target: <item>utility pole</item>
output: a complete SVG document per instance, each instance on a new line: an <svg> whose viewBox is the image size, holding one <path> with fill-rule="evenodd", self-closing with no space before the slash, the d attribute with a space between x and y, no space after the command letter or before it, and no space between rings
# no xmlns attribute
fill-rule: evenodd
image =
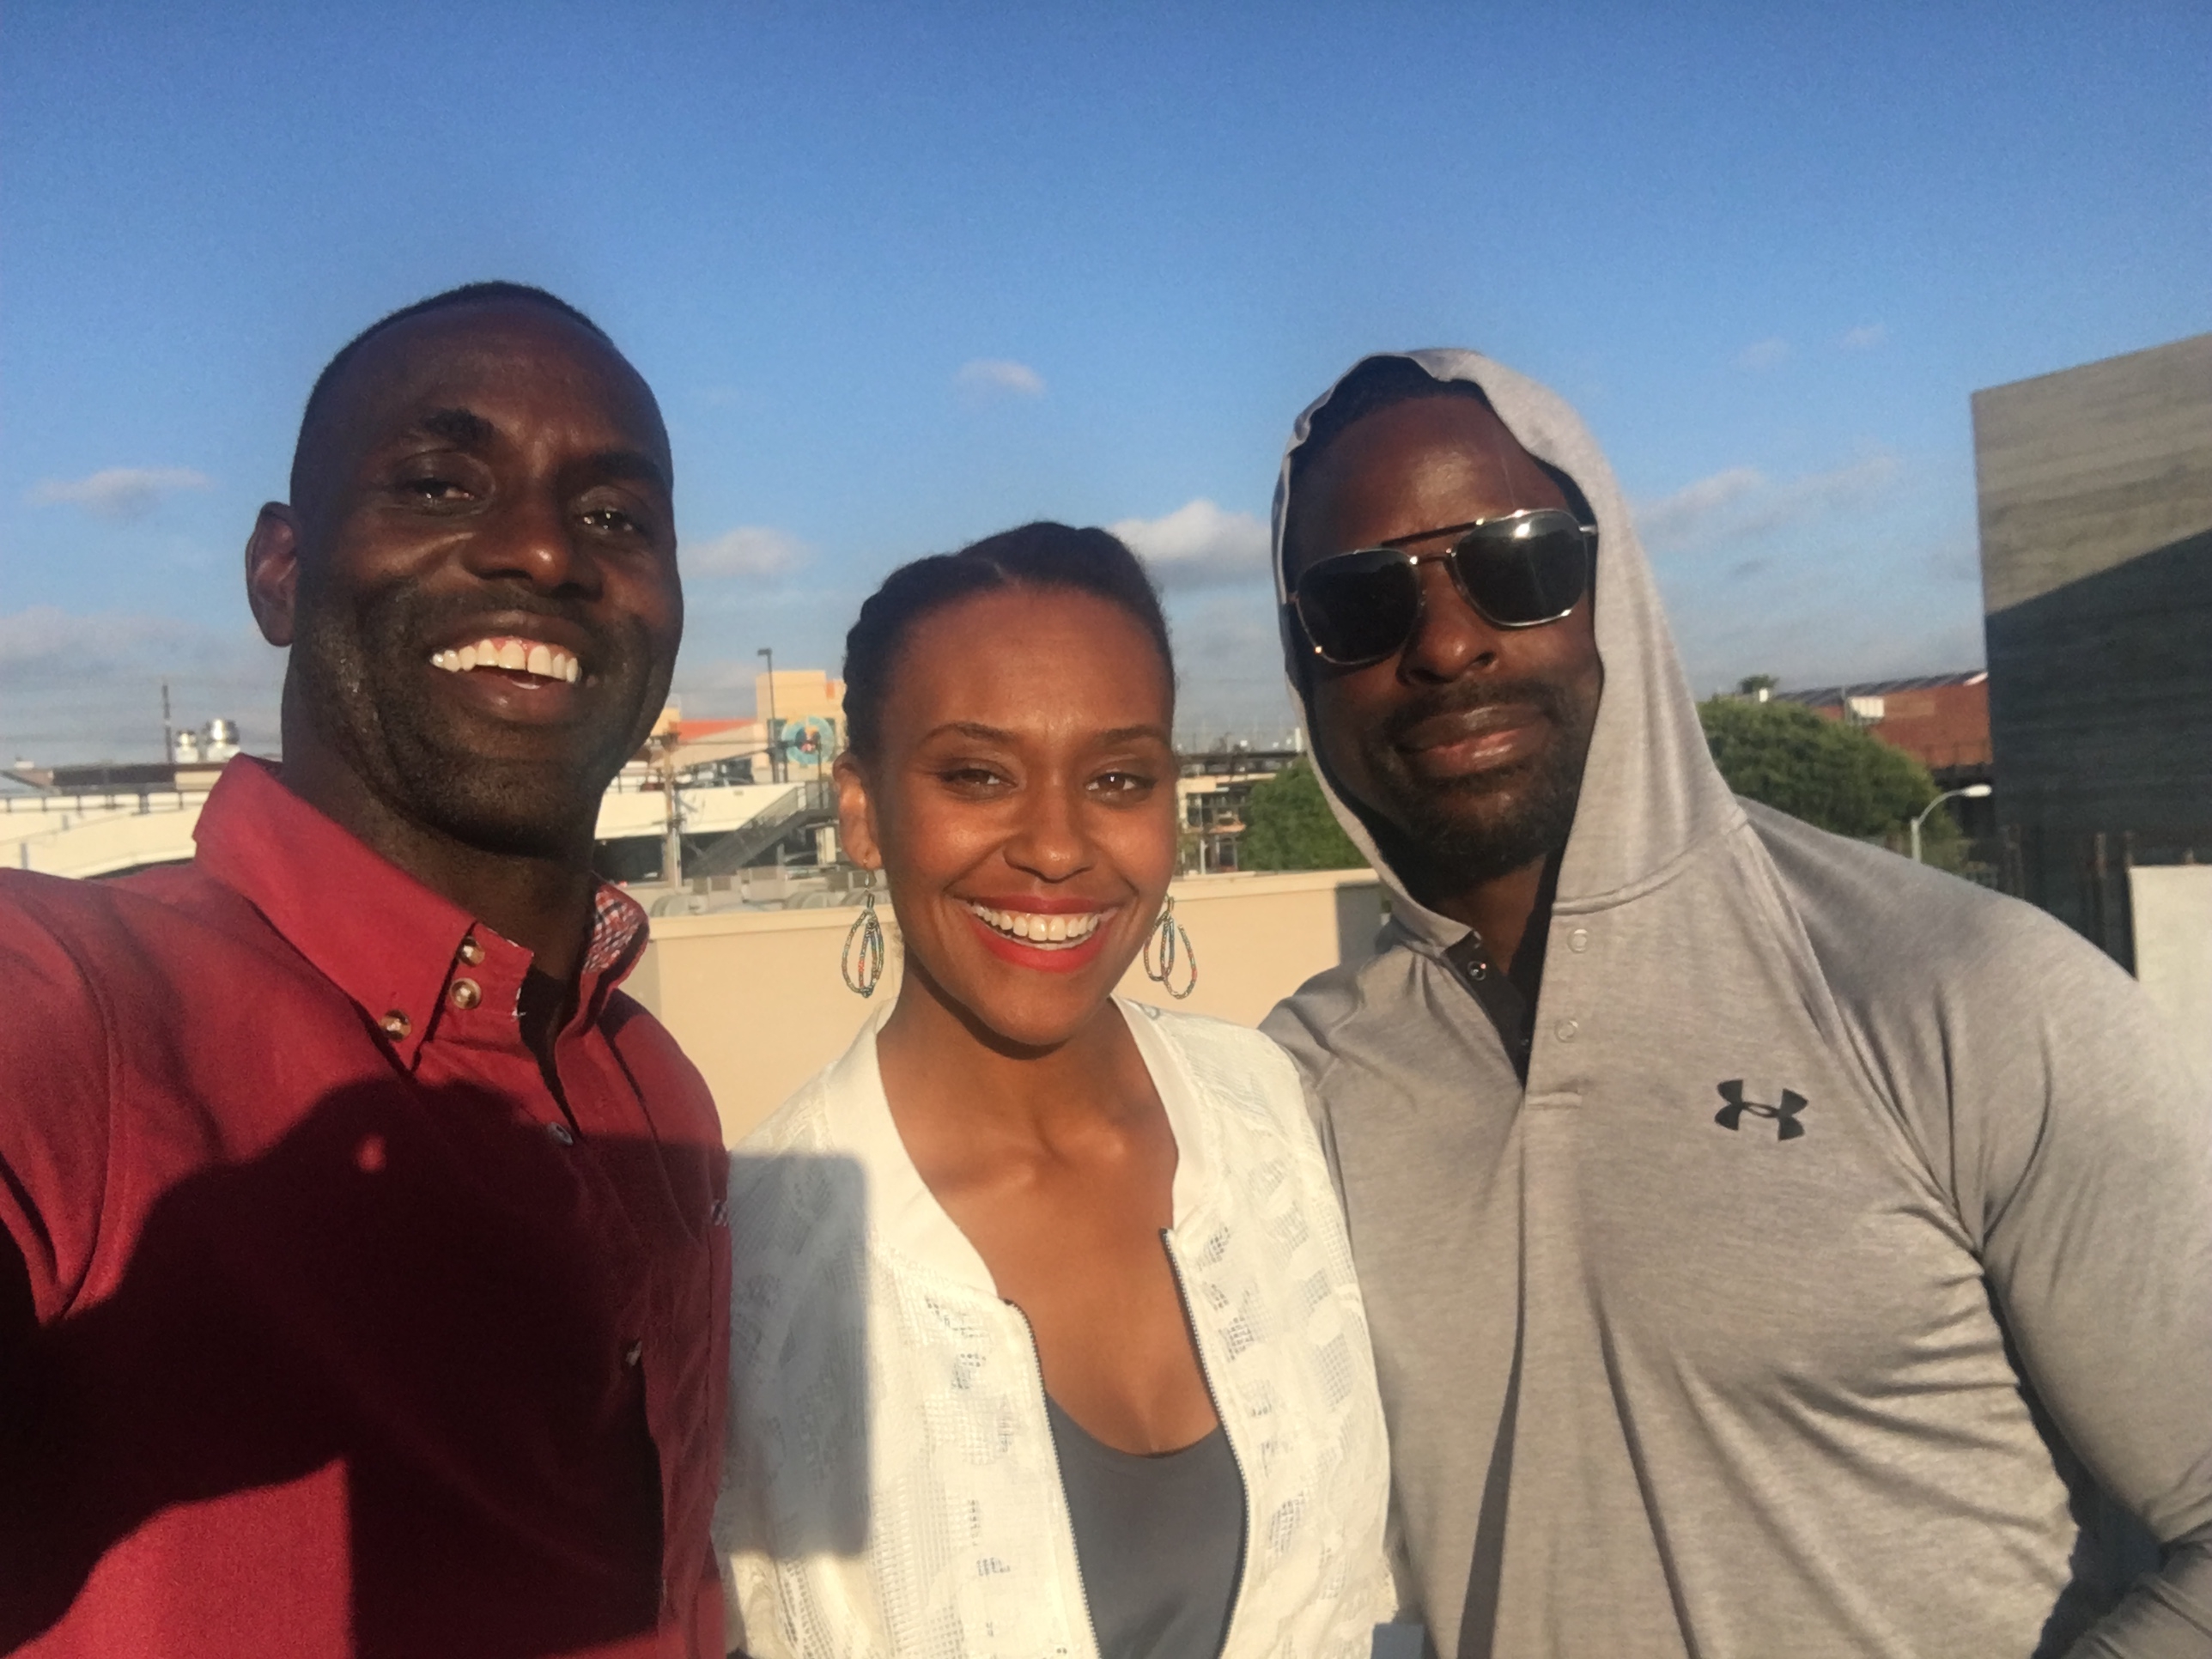
<svg viewBox="0 0 2212 1659"><path fill-rule="evenodd" d="M756 653L767 660L768 708L766 727L771 781L784 782L780 726L775 709L773 657L772 647L761 647Z"/></svg>
<svg viewBox="0 0 2212 1659"><path fill-rule="evenodd" d="M167 764L175 762L175 752L169 686L165 680L161 684L162 725L163 742L162 749L163 763Z"/></svg>
<svg viewBox="0 0 2212 1659"><path fill-rule="evenodd" d="M672 731L653 740L658 749L655 759L665 793L665 828L663 874L672 889L680 888L682 882L681 806L675 759L678 739L678 732Z"/></svg>

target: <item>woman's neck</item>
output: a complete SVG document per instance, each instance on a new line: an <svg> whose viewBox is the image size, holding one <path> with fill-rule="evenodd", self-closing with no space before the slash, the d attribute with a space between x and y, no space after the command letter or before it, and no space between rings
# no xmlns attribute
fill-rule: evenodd
<svg viewBox="0 0 2212 1659"><path fill-rule="evenodd" d="M893 1117L911 1145L934 1127L957 1122L959 1139L983 1158L998 1150L1045 1146L1159 1109L1148 1073L1119 1007L1109 999L1066 1040L1045 1048L1010 1043L939 991L922 975L910 971L902 981L898 1004L878 1038L878 1060Z"/></svg>

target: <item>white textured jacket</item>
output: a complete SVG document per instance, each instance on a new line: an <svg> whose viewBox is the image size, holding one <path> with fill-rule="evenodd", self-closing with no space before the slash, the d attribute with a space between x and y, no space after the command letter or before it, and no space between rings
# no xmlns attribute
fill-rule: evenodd
<svg viewBox="0 0 2212 1659"><path fill-rule="evenodd" d="M1097 1655L1030 1328L915 1170L890 1116L877 1067L876 1037L886 1009L838 1061L793 1097L735 1155L730 1194L733 1257L730 1425L717 1527L735 1644L759 1659L1094 1659ZM1275 1044L1251 1030L1121 1002L1167 1113L1179 1151L1167 1248L1182 1287L1199 1358L1246 1488L1246 1547L1224 1659L1364 1659L1395 1602L1383 1544L1389 1467L1367 1330L1340 1215L1293 1068Z"/></svg>

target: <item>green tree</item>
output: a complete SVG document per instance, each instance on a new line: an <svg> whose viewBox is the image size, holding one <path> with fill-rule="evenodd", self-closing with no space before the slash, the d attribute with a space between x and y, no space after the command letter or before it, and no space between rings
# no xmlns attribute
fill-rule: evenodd
<svg viewBox="0 0 2212 1659"><path fill-rule="evenodd" d="M1253 788L1245 808L1245 829L1238 842L1238 866L1242 869L1289 871L1358 867L1365 861L1334 817L1310 762L1302 758Z"/></svg>
<svg viewBox="0 0 2212 1659"><path fill-rule="evenodd" d="M1848 722L1825 719L1797 703L1717 697L1699 704L1698 712L1715 762L1734 792L1835 833L1903 847L1909 822L1939 793L1924 765ZM1931 863L1955 866L1960 854L1956 825L1945 812L1930 815L1923 831L1923 852Z"/></svg>

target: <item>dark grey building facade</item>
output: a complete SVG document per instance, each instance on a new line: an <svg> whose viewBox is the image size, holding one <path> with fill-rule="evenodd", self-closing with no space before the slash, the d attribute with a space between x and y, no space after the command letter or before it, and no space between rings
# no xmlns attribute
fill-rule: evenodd
<svg viewBox="0 0 2212 1659"><path fill-rule="evenodd" d="M2125 869L2132 863L2212 862L2212 333L1976 393L1972 396L1992 746L2008 886L2064 920L2132 968Z"/></svg>

